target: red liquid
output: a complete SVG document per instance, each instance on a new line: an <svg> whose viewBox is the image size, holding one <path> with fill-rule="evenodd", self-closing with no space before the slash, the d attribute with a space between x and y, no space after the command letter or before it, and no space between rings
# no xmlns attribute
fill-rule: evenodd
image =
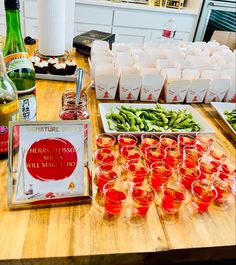
<svg viewBox="0 0 236 265"><path fill-rule="evenodd" d="M133 205L134 211L137 216L142 216L146 215L149 208L151 204L155 197L155 195L152 191L148 191L140 189L134 189L132 193Z"/></svg>
<svg viewBox="0 0 236 265"><path fill-rule="evenodd" d="M200 173L200 172L197 171L199 170L187 168L181 168L179 169L180 173L179 175L181 184L184 185L185 188L189 190L191 189L191 186L194 180L195 180L199 177ZM192 166L191 166L192 168L194 167Z"/></svg>
<svg viewBox="0 0 236 265"><path fill-rule="evenodd" d="M151 148L147 148L145 151L145 153L146 161L149 167L150 167L152 163L159 161L160 159L164 159L164 155L159 149L154 147L154 149Z"/></svg>
<svg viewBox="0 0 236 265"><path fill-rule="evenodd" d="M217 197L215 198L215 202L218 203L222 203L226 201L226 199L231 192L231 188L229 184L220 182L221 181L215 180L214 182L214 186L217 192Z"/></svg>
<svg viewBox="0 0 236 265"><path fill-rule="evenodd" d="M178 146L178 144L177 139L166 138L162 138L161 140L161 144L160 148L162 153L166 152L165 151L165 148L168 148L166 147L171 148L169 147L174 148Z"/></svg>
<svg viewBox="0 0 236 265"><path fill-rule="evenodd" d="M105 209L107 212L108 213L113 215L120 214L121 211L123 206L124 200L126 199L126 195L122 192L115 189L111 189L107 191L106 190L105 197Z"/></svg>
<svg viewBox="0 0 236 265"><path fill-rule="evenodd" d="M182 202L185 198L185 194L180 191L175 190L170 188L166 188L164 191L162 202L162 207L164 211L170 214L176 214L182 203Z"/></svg>
<svg viewBox="0 0 236 265"><path fill-rule="evenodd" d="M202 213L206 211L215 197L216 197L216 191L214 190L209 190L211 189L200 187L202 186L194 186L193 189L193 194L192 203L195 208L197 208L198 213Z"/></svg>
<svg viewBox="0 0 236 265"><path fill-rule="evenodd" d="M201 173L199 179L203 180L205 179L212 180L212 175L219 170L218 169L218 168L220 164L218 162L214 161L203 161L199 163L199 165Z"/></svg>
<svg viewBox="0 0 236 265"><path fill-rule="evenodd" d="M111 148L113 147L115 143L115 139L112 139L114 138L103 136L105 137L100 136L102 137L98 137L96 140L97 147L98 146L102 148Z"/></svg>
<svg viewBox="0 0 236 265"><path fill-rule="evenodd" d="M128 179L132 180L134 183L143 182L148 173L148 169L144 166L140 164L136 164L135 163L131 164L128 164L127 168L130 173L128 171Z"/></svg>
<svg viewBox="0 0 236 265"><path fill-rule="evenodd" d="M190 164L194 165L194 166L198 165L198 160L203 156L203 152L196 149L190 149L186 148L188 149L184 149L184 154L183 159L186 164L189 168L190 167L192 166L188 164Z"/></svg>
<svg viewBox="0 0 236 265"><path fill-rule="evenodd" d="M176 168L178 164L182 161L182 155L180 153L173 151L174 152L170 151L167 151L166 154L165 160L167 164L169 164L171 167Z"/></svg>
<svg viewBox="0 0 236 265"><path fill-rule="evenodd" d="M184 136L180 136L179 138L179 142L180 146L185 147L183 146L194 147L196 143L196 140L190 137Z"/></svg>
<svg viewBox="0 0 236 265"><path fill-rule="evenodd" d="M172 171L168 169L163 167L164 168L159 167L161 168L156 168L152 170L151 183L152 187L156 190L160 190L163 183L167 182L170 178L172 175Z"/></svg>
<svg viewBox="0 0 236 265"><path fill-rule="evenodd" d="M210 156L216 160L221 160L227 157L227 155L223 152L220 150L215 149L211 149L209 153Z"/></svg>
<svg viewBox="0 0 236 265"><path fill-rule="evenodd" d="M144 138L142 141L140 148L143 154L145 154L145 149L150 146L158 146L158 141L156 139L148 138Z"/></svg>
<svg viewBox="0 0 236 265"><path fill-rule="evenodd" d="M105 172L98 175L100 176L97 176L97 182L98 188L100 192L103 192L103 189L105 185L106 184L110 181L112 181L116 179L117 179L118 176L116 172L112 171L108 172Z"/></svg>
<svg viewBox="0 0 236 265"><path fill-rule="evenodd" d="M137 140L132 138L126 137L121 137L123 138L119 138L118 141L119 153L120 151L120 150L123 146L127 146L127 145L131 146L135 146L137 144Z"/></svg>
<svg viewBox="0 0 236 265"><path fill-rule="evenodd" d="M139 159L141 157L140 153L135 150L128 150L124 149L121 151L121 155L122 155L129 160L134 159Z"/></svg>
<svg viewBox="0 0 236 265"><path fill-rule="evenodd" d="M108 149L101 149L97 150L96 158L99 163L111 164L112 163L115 161L115 158L113 154L112 155L112 150L107 148Z"/></svg>

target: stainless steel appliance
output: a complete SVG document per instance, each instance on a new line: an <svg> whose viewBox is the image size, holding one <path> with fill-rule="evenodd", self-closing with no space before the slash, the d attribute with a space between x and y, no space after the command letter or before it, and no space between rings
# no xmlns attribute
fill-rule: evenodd
<svg viewBox="0 0 236 265"><path fill-rule="evenodd" d="M227 31L231 31L236 32L236 0L205 0L201 13L197 28L194 39L194 41L209 41L215 29L216 30Z"/></svg>

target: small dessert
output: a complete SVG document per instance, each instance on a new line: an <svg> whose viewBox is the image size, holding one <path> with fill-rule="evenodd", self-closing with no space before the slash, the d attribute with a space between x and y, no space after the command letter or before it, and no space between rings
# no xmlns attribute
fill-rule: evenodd
<svg viewBox="0 0 236 265"><path fill-rule="evenodd" d="M65 63L58 63L54 64L51 68L48 68L49 72L54 75L65 75L67 74L66 65Z"/></svg>
<svg viewBox="0 0 236 265"><path fill-rule="evenodd" d="M39 60L41 61L35 63L34 65L35 71L35 73L43 74L47 74L48 70L48 62L43 60Z"/></svg>
<svg viewBox="0 0 236 265"><path fill-rule="evenodd" d="M67 71L67 75L73 75L74 74L77 67L76 62L72 60L68 61L65 62Z"/></svg>
<svg viewBox="0 0 236 265"><path fill-rule="evenodd" d="M58 58L52 57L53 58L49 58L48 61L48 68L51 69L53 65L59 63L59 62Z"/></svg>
<svg viewBox="0 0 236 265"><path fill-rule="evenodd" d="M31 61L34 66L36 62L40 62L40 57L36 56L31 56L30 58L30 62Z"/></svg>

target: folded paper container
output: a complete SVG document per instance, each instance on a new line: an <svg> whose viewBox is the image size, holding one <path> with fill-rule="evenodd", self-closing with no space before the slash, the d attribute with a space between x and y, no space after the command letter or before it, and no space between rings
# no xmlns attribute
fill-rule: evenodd
<svg viewBox="0 0 236 265"><path fill-rule="evenodd" d="M91 79L94 79L97 98L110 100L117 97L121 100L137 100L155 102L159 100L160 95L164 95L164 100L168 103L209 103L213 101L225 101L236 102L235 64L235 51L233 52L226 46L213 41L208 43L202 42L190 43L192 42L176 42L165 44L159 44L151 43L139 44L113 43L111 51L107 43L103 45L100 40L95 47L91 49L91 60L90 64L91 72Z"/></svg>

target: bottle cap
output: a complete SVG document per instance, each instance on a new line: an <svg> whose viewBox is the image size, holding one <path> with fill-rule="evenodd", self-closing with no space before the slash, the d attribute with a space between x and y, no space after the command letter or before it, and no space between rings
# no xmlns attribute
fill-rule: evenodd
<svg viewBox="0 0 236 265"><path fill-rule="evenodd" d="M5 9L8 10L16 10L20 8L20 4L19 0L6 0L4 1L5 7Z"/></svg>

